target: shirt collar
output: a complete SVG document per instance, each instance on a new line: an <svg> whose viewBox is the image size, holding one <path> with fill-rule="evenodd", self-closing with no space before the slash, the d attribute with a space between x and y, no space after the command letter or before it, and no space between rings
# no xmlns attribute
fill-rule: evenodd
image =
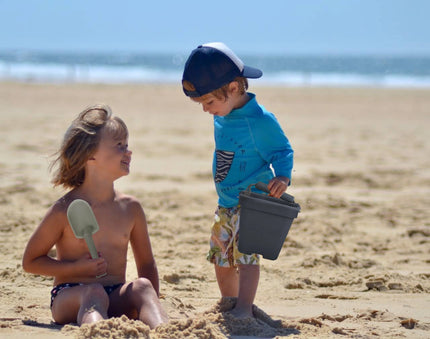
<svg viewBox="0 0 430 339"><path fill-rule="evenodd" d="M245 115L249 115L249 113L253 111L252 108L253 106L257 105L256 97L257 96L253 93L248 92L249 99L247 103L241 107L233 110L227 115L226 114L225 118L230 118L239 117Z"/></svg>

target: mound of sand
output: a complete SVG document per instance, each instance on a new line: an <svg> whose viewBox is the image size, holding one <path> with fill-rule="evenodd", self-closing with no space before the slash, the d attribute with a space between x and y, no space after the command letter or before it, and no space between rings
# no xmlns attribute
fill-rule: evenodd
<svg viewBox="0 0 430 339"><path fill-rule="evenodd" d="M295 326L291 326L280 320L276 321L254 305L254 318L240 319L236 319L227 312L232 309L236 301L232 298L224 298L217 303L213 308L192 318L180 320L173 320L152 330L141 322L137 321L131 320L124 316L120 318L113 318L89 325L84 325L80 327L68 325L62 329L62 333L71 334L78 338L110 338L114 339L127 338L152 338L156 339L181 338L221 339L233 336L270 337L281 336L285 336L299 333Z"/></svg>

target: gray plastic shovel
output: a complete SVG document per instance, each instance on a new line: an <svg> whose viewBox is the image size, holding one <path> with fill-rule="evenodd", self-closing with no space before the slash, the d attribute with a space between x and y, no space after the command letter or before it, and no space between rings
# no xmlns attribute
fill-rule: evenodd
<svg viewBox="0 0 430 339"><path fill-rule="evenodd" d="M69 206L67 212L67 216L72 229L74 234L76 238L85 240L89 250L91 257L94 259L98 258L98 254L93 240L92 235L99 230L99 226L96 219L94 214L89 204L85 200L79 199L75 199ZM99 276L96 277L100 277L103 276L107 273Z"/></svg>

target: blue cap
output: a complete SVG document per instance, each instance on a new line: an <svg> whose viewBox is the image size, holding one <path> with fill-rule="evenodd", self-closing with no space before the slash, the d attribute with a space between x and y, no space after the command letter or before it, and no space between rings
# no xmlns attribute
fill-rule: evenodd
<svg viewBox="0 0 430 339"><path fill-rule="evenodd" d="M218 42L201 45L192 51L185 65L183 75L182 81L188 81L195 87L196 91L189 91L183 88L184 93L190 97L199 97L218 89L234 80L236 77L259 78L263 75L262 71L256 68L245 66L241 59L236 56L232 50L227 47L224 43Z"/></svg>

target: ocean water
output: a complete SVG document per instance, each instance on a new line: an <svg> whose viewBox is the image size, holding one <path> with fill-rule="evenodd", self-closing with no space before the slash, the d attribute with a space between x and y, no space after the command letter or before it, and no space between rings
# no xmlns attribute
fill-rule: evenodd
<svg viewBox="0 0 430 339"><path fill-rule="evenodd" d="M71 83L180 83L183 67L188 55L184 54L107 53L68 53L38 52L0 52L0 81L9 81ZM310 87L327 86L358 87L401 87L430 88L430 57L334 56L274 56L240 55L245 63L263 70L263 78L256 80L261 85L306 86Z"/></svg>

